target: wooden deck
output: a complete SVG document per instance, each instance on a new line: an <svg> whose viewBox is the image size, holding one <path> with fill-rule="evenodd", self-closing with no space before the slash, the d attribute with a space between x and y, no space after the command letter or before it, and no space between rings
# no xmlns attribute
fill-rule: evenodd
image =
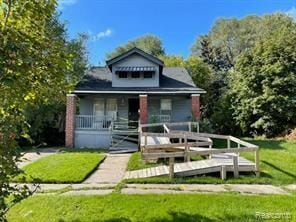
<svg viewBox="0 0 296 222"><path fill-rule="evenodd" d="M216 134L200 133L197 126L197 132L192 132L192 126L194 123L188 122L183 123L144 124L139 126L141 156L143 160L148 161L162 159L169 159L169 165L150 168L127 172L124 178L142 178L169 175L171 178L175 176L187 176L200 175L208 173L220 172L221 178L225 180L227 172L233 172L234 177L238 177L240 172L255 172L258 177L260 175L259 162L259 148L255 145L229 135L220 135ZM223 148L213 148L213 139L220 139L225 140L227 147ZM254 152L254 162L247 160L239 155L244 152ZM163 128L163 133L147 132L149 127L162 126ZM194 155L198 155L206 157L207 159L189 162ZM173 126L181 126L185 124L188 126L189 131L174 129ZM176 163L174 158L184 158L184 163Z"/></svg>
<svg viewBox="0 0 296 222"><path fill-rule="evenodd" d="M146 143L150 145L166 144L171 144L170 139L169 137L165 137L153 136L147 136ZM145 137L143 136L142 135L140 140L141 142L141 146L144 146L145 144Z"/></svg>
<svg viewBox="0 0 296 222"><path fill-rule="evenodd" d="M183 163L174 163L174 172L175 176L181 176L179 177L187 176L200 175L209 173L220 172L222 175L224 170L227 172L234 172L234 167L233 163L232 154L222 154L220 155L212 155L212 159L208 159L196 161L187 162ZM126 176L125 174L125 179L140 178L144 178L169 175L169 166L162 165L164 166L153 167L139 170L131 171L127 171ZM255 171L255 163L252 162L242 157L238 157L238 170L241 172L246 172ZM225 166L225 168L222 169L222 166Z"/></svg>

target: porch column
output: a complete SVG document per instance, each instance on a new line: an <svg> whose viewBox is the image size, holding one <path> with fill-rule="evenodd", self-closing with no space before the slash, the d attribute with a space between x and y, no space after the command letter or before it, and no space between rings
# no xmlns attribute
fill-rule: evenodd
<svg viewBox="0 0 296 222"><path fill-rule="evenodd" d="M198 121L200 118L200 95L198 94L192 94L191 97L191 104L192 116L195 121Z"/></svg>
<svg viewBox="0 0 296 222"><path fill-rule="evenodd" d="M76 106L76 95L74 94L67 94L66 111L66 115L65 134L65 146L69 148L73 148L74 147L74 143L75 137L74 139L75 129L75 124Z"/></svg>
<svg viewBox="0 0 296 222"><path fill-rule="evenodd" d="M148 122L148 100L147 95L139 95L139 101L140 105L139 103L140 113L139 115L140 119L140 124L147 124Z"/></svg>

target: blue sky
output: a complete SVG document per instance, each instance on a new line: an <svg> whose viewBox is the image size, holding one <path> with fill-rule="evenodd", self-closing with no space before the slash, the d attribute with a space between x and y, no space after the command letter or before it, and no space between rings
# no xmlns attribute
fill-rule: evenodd
<svg viewBox="0 0 296 222"><path fill-rule="evenodd" d="M213 24L217 19L222 17L227 18L234 17L241 18L251 14L261 15L273 12L287 12L295 16L296 14L296 1L288 0L182 0L129 0L59 0L59 10L62 12L61 19L67 23L68 31L70 37L74 37L80 32L88 33L90 37L88 44L89 57L91 65L104 65L106 53L112 51L118 46L132 39L148 33L157 35L163 42L167 54L178 54L187 57L190 53L190 49L197 36L207 33Z"/></svg>

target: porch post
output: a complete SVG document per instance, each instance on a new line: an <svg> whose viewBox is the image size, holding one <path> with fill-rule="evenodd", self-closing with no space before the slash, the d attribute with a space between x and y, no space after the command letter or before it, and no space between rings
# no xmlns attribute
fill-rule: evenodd
<svg viewBox="0 0 296 222"><path fill-rule="evenodd" d="M191 97L191 104L192 116L195 121L198 121L200 118L200 95L198 94L192 94Z"/></svg>
<svg viewBox="0 0 296 222"><path fill-rule="evenodd" d="M76 106L76 95L74 94L67 94L66 111L66 115L65 134L65 146L69 148L73 148L74 147L74 143L75 137L74 139L75 129L75 124Z"/></svg>
<svg viewBox="0 0 296 222"><path fill-rule="evenodd" d="M148 122L148 100L147 95L139 95L139 100L140 116L139 114L140 118L140 124L147 124Z"/></svg>

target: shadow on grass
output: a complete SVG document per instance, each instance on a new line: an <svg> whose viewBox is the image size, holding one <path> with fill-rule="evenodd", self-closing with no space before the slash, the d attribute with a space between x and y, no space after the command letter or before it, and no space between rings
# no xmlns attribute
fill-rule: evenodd
<svg viewBox="0 0 296 222"><path fill-rule="evenodd" d="M64 153L85 153L83 152L92 153L100 153L105 154L103 153L108 153L109 151L108 149L98 148L62 148L64 149L60 149L59 152Z"/></svg>
<svg viewBox="0 0 296 222"><path fill-rule="evenodd" d="M278 150L286 149L285 148L283 145L286 141L282 140L259 140L253 139L255 140L250 140L246 139L246 141L254 144L258 146L259 146L260 149Z"/></svg>
<svg viewBox="0 0 296 222"><path fill-rule="evenodd" d="M296 179L296 175L282 169L278 167L271 163L264 160L260 161L267 165L278 171L282 172L282 173L287 175L288 176L293 177L291 178Z"/></svg>
<svg viewBox="0 0 296 222"><path fill-rule="evenodd" d="M215 219L210 218L199 214L191 214L183 212L179 212L171 211L173 212L169 212L169 217L167 218L152 218L148 221L159 222L173 222L171 221L178 222L195 222L199 221L200 222L205 222L226 221L235 221L233 222L249 221L253 220L256 218L252 215L248 214L232 215L226 214L222 216ZM100 222L98 221L109 222L127 222L134 221L133 217L132 219L125 217L118 217L114 218L105 220L95 220L93 221ZM71 222L81 222L81 221L77 219L78 220L71 220ZM66 222L66 220L60 219L59 222ZM261 221L260 218L259 220L255 220L257 221Z"/></svg>

